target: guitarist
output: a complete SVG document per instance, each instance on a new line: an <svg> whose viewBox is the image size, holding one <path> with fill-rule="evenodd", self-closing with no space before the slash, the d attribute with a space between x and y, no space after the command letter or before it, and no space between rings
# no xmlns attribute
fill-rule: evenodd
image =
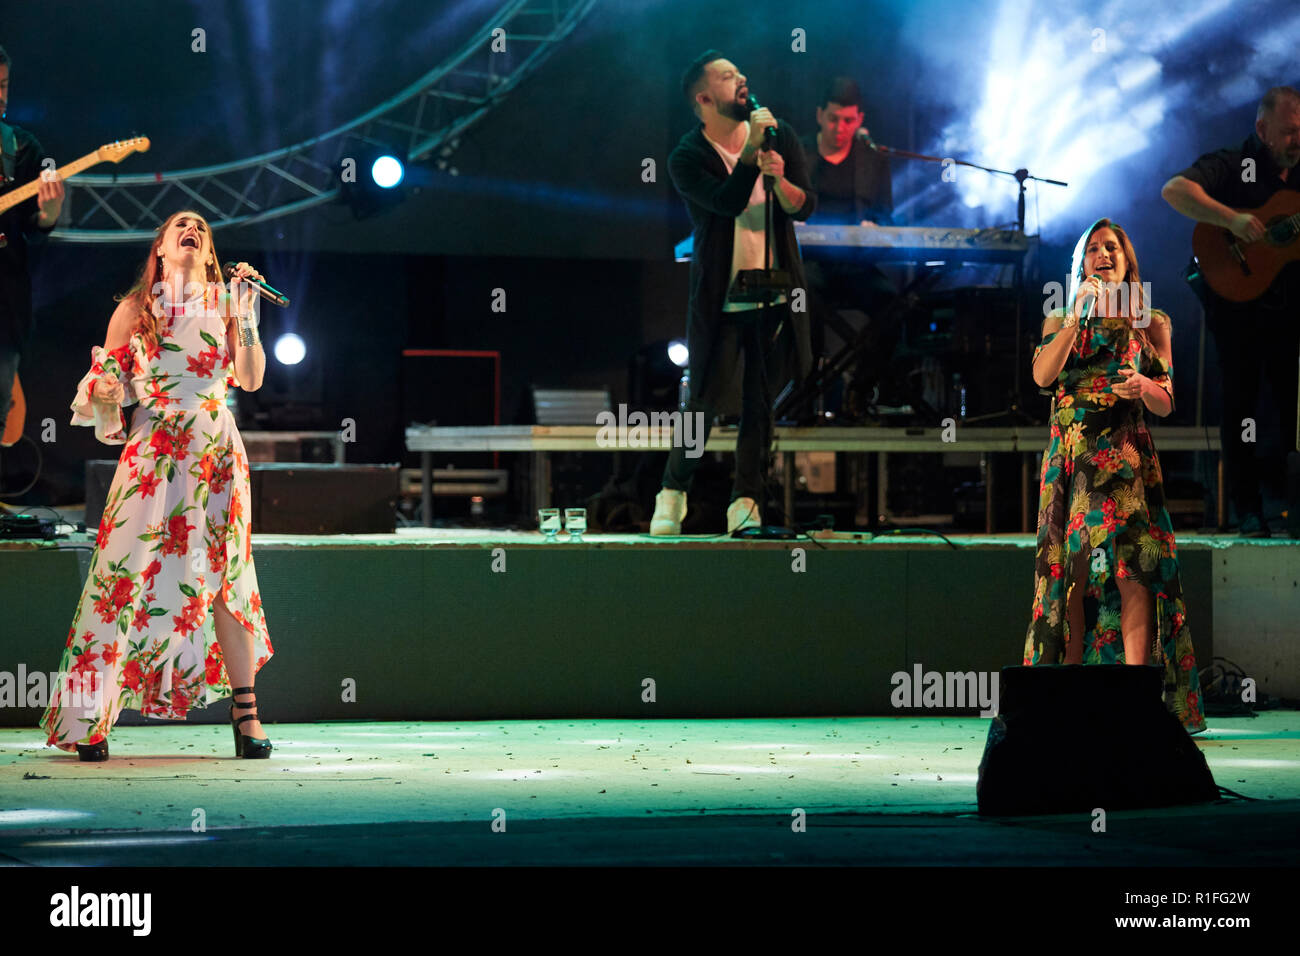
<svg viewBox="0 0 1300 956"><path fill-rule="evenodd" d="M55 173L42 181L36 197L0 214L0 233L4 233L6 244L0 250L0 429L8 416L13 385L21 350L32 324L31 283L28 273L27 233L47 233L54 228L62 209L65 188ZM4 49L0 46L0 150L3 154L0 189L2 193L38 178L45 155L39 143L31 133L3 122L9 99L11 62Z"/></svg>
<svg viewBox="0 0 1300 956"><path fill-rule="evenodd" d="M1284 451L1293 448L1296 433L1297 357L1300 352L1300 260L1283 267L1267 291L1251 302L1229 302L1205 288L1206 321L1216 343L1222 374L1223 400L1221 438L1228 485L1243 537L1268 537L1270 532L1263 515L1259 470L1252 442L1243 441L1243 419L1254 417L1261 372L1267 373L1278 405ZM1162 196L1179 214L1227 229L1246 242L1262 239L1266 225L1246 210L1259 208L1281 190L1300 190L1300 91L1286 86L1269 89L1258 107L1254 133L1238 148L1208 153L1163 185Z"/></svg>

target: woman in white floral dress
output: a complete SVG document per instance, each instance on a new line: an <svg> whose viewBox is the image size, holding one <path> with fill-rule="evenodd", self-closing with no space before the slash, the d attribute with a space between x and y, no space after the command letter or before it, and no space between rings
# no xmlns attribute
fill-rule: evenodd
<svg viewBox="0 0 1300 956"><path fill-rule="evenodd" d="M124 707L157 717L184 719L189 710L234 694L231 714L237 757L267 757L272 749L258 721L253 688L255 675L272 653L251 553L249 468L245 448L224 398L230 383L251 391L261 385L265 363L253 316L255 293L240 277L261 277L246 263L239 264L226 292L207 221L195 213L184 211L172 215L158 230L136 285L123 297L111 318L105 344L92 350L92 368L81 382L73 406L73 424L93 426L101 442L125 445L106 502L90 570L67 640L58 685L41 723L50 744L92 760L108 759L107 735ZM138 403L127 427L122 406Z"/></svg>

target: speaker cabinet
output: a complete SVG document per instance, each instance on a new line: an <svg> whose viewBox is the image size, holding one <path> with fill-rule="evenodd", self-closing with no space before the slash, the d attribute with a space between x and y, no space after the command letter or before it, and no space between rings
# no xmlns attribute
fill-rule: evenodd
<svg viewBox="0 0 1300 956"><path fill-rule="evenodd" d="M1157 667L1114 665L1006 667L1000 672L999 713L992 721L978 775L977 795L980 814L1025 815L1072 813L1165 806L1213 801L1219 794L1205 760L1189 734L1163 701L1163 672Z"/></svg>
<svg viewBox="0 0 1300 956"><path fill-rule="evenodd" d="M399 465L327 464L254 462L251 467L253 533L309 534L388 533L395 532L395 506L399 493ZM86 527L97 528L118 462L97 459L86 463Z"/></svg>

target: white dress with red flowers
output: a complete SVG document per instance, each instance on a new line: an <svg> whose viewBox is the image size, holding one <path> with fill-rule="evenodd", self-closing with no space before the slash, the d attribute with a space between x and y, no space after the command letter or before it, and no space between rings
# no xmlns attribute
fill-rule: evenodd
<svg viewBox="0 0 1300 956"><path fill-rule="evenodd" d="M104 739L124 707L157 717L184 719L188 711L232 694L215 633L212 602L220 595L234 618L253 633L256 670L273 655L251 555L249 469L244 445L225 401L232 366L222 320L211 299L195 298L175 307L159 299L160 337L157 346L148 346L138 334L113 354L94 347L92 369L80 383L73 406L73 425L93 425L100 441L125 445L105 505L90 569L67 639L58 685L41 723L50 744L69 750ZM90 402L91 382L105 372L118 377L125 389L124 405L137 404L127 433L120 409Z"/></svg>

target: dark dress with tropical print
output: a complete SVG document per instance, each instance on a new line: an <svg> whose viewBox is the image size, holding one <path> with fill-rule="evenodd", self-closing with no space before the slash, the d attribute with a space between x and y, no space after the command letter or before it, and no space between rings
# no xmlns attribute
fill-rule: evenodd
<svg viewBox="0 0 1300 956"><path fill-rule="evenodd" d="M1073 587L1085 588L1084 664L1125 662L1120 620L1121 600L1117 579L1137 580L1152 592L1155 622L1150 662L1164 670L1165 702L1190 733L1205 729L1195 658L1182 595L1174 536L1165 503L1160 465L1141 401L1119 398L1111 389L1125 379L1118 370L1128 364L1172 394L1172 371L1149 343L1144 344L1125 318L1095 318L1080 329L1075 346L1057 380L1051 408L1050 440L1042 461L1032 617L1022 658L1025 665L1064 663L1069 624L1066 599ZM1085 554L1087 578L1075 581L1077 557ZM1168 315L1152 309L1151 322L1169 323ZM1045 336L1034 357L1059 334Z"/></svg>

